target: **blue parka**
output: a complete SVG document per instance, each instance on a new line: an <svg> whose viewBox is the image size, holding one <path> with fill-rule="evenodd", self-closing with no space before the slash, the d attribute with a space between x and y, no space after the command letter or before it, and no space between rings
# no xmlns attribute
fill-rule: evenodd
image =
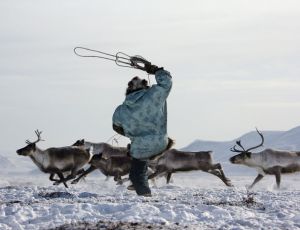
<svg viewBox="0 0 300 230"><path fill-rule="evenodd" d="M172 85L172 78L169 72L162 69L156 72L155 76L157 83L149 88L133 92L127 95L124 102L119 106L118 106L113 115L113 124L123 128L125 136L131 140L130 153L132 157L139 159L146 159L163 151L166 147L168 143L167 128L167 107L166 100L170 92Z"/></svg>

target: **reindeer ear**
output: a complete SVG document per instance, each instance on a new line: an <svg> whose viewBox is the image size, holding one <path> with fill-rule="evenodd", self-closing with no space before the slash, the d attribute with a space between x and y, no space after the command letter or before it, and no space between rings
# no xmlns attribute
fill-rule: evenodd
<svg viewBox="0 0 300 230"><path fill-rule="evenodd" d="M251 152L246 152L246 155L249 159L251 156Z"/></svg>

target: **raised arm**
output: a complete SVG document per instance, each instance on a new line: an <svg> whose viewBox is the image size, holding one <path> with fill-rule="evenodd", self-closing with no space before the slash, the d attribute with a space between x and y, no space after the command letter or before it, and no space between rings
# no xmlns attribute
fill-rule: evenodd
<svg viewBox="0 0 300 230"><path fill-rule="evenodd" d="M157 80L157 85L153 85L153 90L155 87L155 91L159 91L165 98L168 96L170 91L172 87L172 78L171 74L162 67L159 67L155 65L153 65L149 62L147 63L145 63L145 71L149 74L155 74L156 82Z"/></svg>
<svg viewBox="0 0 300 230"><path fill-rule="evenodd" d="M157 83L157 85L163 88L167 91L169 92L171 90L172 84L172 77L169 72L165 70L163 68L156 71L155 76Z"/></svg>

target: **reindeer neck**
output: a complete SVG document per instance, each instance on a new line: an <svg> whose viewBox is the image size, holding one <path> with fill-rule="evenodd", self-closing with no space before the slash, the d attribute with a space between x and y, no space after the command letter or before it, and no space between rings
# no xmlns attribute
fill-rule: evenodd
<svg viewBox="0 0 300 230"><path fill-rule="evenodd" d="M85 141L84 143L84 147L87 148L88 148L92 147L93 143Z"/></svg>
<svg viewBox="0 0 300 230"><path fill-rule="evenodd" d="M93 147L93 151L95 154L102 153L104 151L105 147L105 143L99 143L85 142L86 147L88 148Z"/></svg>
<svg viewBox="0 0 300 230"><path fill-rule="evenodd" d="M261 166L262 159L262 155L259 153L251 153L251 155L250 159L248 159L247 158L246 165L250 167L254 167Z"/></svg>
<svg viewBox="0 0 300 230"><path fill-rule="evenodd" d="M46 167L48 163L48 155L46 151L42 150L37 147L36 148L36 149L30 157L35 164L36 164L43 172Z"/></svg>

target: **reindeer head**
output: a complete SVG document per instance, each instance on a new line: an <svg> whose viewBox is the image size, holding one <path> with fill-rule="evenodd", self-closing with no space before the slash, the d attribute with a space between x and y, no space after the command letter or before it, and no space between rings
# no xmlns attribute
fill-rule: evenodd
<svg viewBox="0 0 300 230"><path fill-rule="evenodd" d="M233 152L237 152L240 153L234 156L229 159L231 163L236 164L243 164L247 162L247 160L251 158L251 154L252 154L250 151L257 148L262 146L264 142L264 138L262 134L256 128L256 130L260 136L262 140L260 144L256 146L246 149L243 147L240 140L236 141L236 144L229 150ZM237 144L238 147L239 145L240 149L237 149L236 147Z"/></svg>
<svg viewBox="0 0 300 230"><path fill-rule="evenodd" d="M34 152L35 152L36 148L36 143L40 142L38 141L44 141L42 140L40 134L41 136L42 131L36 130L35 133L36 134L38 138L35 142L31 142L28 140L27 140L24 142L28 145L16 151L18 155L29 156Z"/></svg>

